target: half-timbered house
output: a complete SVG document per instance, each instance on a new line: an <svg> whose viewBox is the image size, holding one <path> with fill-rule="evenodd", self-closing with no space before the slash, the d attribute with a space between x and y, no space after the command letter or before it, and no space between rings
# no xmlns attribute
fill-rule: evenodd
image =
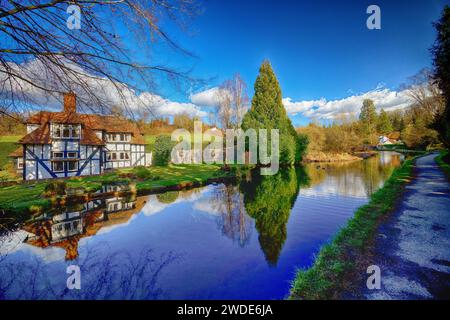
<svg viewBox="0 0 450 320"><path fill-rule="evenodd" d="M17 169L22 175L24 180L32 180L101 174L105 170L115 168L141 166L148 165L151 160L150 155L145 153L145 143L143 135L135 124L128 120L120 117L77 113L76 107L76 95L68 92L64 97L64 109L60 112L41 111L31 116L26 122L27 134L18 142L21 146L9 155L14 159Z"/></svg>

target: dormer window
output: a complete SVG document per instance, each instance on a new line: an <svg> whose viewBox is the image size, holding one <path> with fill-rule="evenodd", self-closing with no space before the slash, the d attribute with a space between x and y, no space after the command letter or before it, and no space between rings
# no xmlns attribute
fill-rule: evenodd
<svg viewBox="0 0 450 320"><path fill-rule="evenodd" d="M126 142L130 141L130 134L124 133L119 134L115 134L109 133L111 134L107 134L107 141L112 142Z"/></svg>
<svg viewBox="0 0 450 320"><path fill-rule="evenodd" d="M52 137L55 138L62 138L67 139L72 138L76 139L80 137L80 126L78 125L55 124L54 124L52 124Z"/></svg>

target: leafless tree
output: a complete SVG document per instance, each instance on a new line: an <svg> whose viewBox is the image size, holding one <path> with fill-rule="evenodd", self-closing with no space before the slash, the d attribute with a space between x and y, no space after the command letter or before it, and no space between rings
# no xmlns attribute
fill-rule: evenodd
<svg viewBox="0 0 450 320"><path fill-rule="evenodd" d="M415 104L424 110L429 118L428 121L430 123L439 116L443 112L445 105L445 101L436 81L433 77L431 70L424 68L415 75L410 78L408 83L403 86L407 91L407 94L411 97Z"/></svg>
<svg viewBox="0 0 450 320"><path fill-rule="evenodd" d="M134 1L122 0L26 0L20 1L0 0L0 97L1 101L0 112L7 114L37 103L59 100L62 92L74 91L78 97L78 102L82 109L97 113L109 113L111 103L118 103L129 115L133 111L131 105L145 108L151 106L151 101L139 98L141 92L154 88L158 80L165 79L173 80L178 84L184 80L192 80L189 76L189 70L178 70L172 66L159 63L152 55L156 43L174 50L181 55L192 55L176 43L161 26L173 23L184 29L192 17L200 13L201 7L197 0L138 0ZM74 13L67 8L74 5L79 8L81 23L79 29L69 28L68 19ZM113 95L116 101L111 101Z"/></svg>
<svg viewBox="0 0 450 320"><path fill-rule="evenodd" d="M234 128L238 128L248 107L249 99L247 93L247 88L246 84L239 74L236 74L233 78L225 81L220 87L217 92L217 101L219 102L217 107L216 114L222 129Z"/></svg>

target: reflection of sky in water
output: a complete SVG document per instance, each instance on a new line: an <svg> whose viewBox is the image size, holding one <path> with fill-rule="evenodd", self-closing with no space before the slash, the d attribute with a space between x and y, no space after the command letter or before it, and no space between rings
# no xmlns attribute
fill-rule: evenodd
<svg viewBox="0 0 450 320"><path fill-rule="evenodd" d="M78 255L75 260L65 261L66 249L54 246L43 248L22 242L32 234L22 230L0 239L0 289L11 279L12 283L2 298L136 298L211 299L215 298L258 299L279 299L288 294L289 286L297 268L310 266L313 256L324 242L328 241L348 219L356 209L367 201L367 194L375 190L391 173L385 166L393 162L391 155L391 161L371 159L369 165L348 164L338 168L331 166L312 166L308 169L309 187L295 173L274 181L274 188L267 194L259 188L241 189L237 186L212 185L204 188L180 192L172 198L154 195L139 199L143 206L123 218L113 221L119 213L112 213L93 235L81 237L78 242ZM284 220L282 212L274 212L272 216L258 215L260 205L283 199L282 194L299 190L287 207L292 208ZM82 288L80 292L66 292L66 265L80 264L82 272ZM29 282L36 277L36 288L30 292ZM247 190L253 190L255 197L250 197ZM276 210L283 210L286 206L275 206ZM247 209L254 211L246 213Z"/></svg>

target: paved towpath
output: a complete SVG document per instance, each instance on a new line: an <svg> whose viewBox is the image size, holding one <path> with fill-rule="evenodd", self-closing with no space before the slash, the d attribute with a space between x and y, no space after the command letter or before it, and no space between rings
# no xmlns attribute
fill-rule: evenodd
<svg viewBox="0 0 450 320"><path fill-rule="evenodd" d="M450 299L450 182L435 161L436 154L432 154L416 159L416 177L407 187L402 201L389 221L380 227L376 242L374 262L381 270L381 290L375 290L362 289L365 299Z"/></svg>

